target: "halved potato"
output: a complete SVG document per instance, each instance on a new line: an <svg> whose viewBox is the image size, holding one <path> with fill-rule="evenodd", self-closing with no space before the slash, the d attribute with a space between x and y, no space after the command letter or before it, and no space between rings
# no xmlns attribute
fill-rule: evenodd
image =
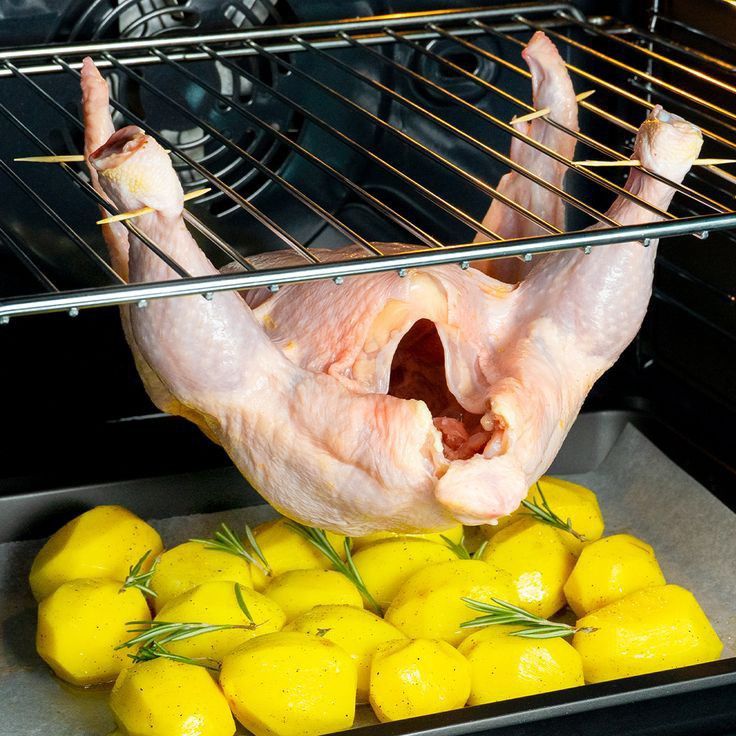
<svg viewBox="0 0 736 736"><path fill-rule="evenodd" d="M196 665L160 658L135 664L125 669L118 678L110 696L110 705L121 732L129 736L232 736L235 732L235 724L226 699L217 684L207 670Z"/></svg>
<svg viewBox="0 0 736 736"><path fill-rule="evenodd" d="M118 505L105 505L95 507L71 520L51 536L38 553L32 564L29 581L34 596L38 602L46 597L63 583L71 580L97 578L124 581L128 575L130 567L136 564L146 552L151 551L142 568L143 573L147 570L162 550L162 541L156 530L130 511Z"/></svg>
<svg viewBox="0 0 736 736"><path fill-rule="evenodd" d="M481 559L506 571L512 576L520 605L527 611L546 619L565 606L564 586L575 565L575 557L564 544L556 529L540 521L527 517L505 528L490 540L481 555Z"/></svg>
<svg viewBox="0 0 736 736"><path fill-rule="evenodd" d="M370 673L370 703L379 720L385 722L463 708L470 694L471 683L469 662L454 648L442 640L415 639L411 641L401 640L384 643L378 647L372 659Z"/></svg>
<svg viewBox="0 0 736 736"><path fill-rule="evenodd" d="M572 646L561 638L543 639L529 639L508 635L514 631L518 631L520 627L492 625L471 634L459 645L459 650L469 661L471 668L471 692L467 705L475 705L584 685L581 657Z"/></svg>
<svg viewBox="0 0 736 736"><path fill-rule="evenodd" d="M595 683L716 660L720 657L723 645L692 593L676 585L664 585L645 588L631 593L579 619L576 626L594 631L580 631L573 637L573 645L581 655L586 681Z"/></svg>
<svg viewBox="0 0 736 736"><path fill-rule="evenodd" d="M666 581L651 546L645 542L627 534L620 534L600 539L586 546L583 550L564 587L566 599L577 616L581 617L638 589L658 585L664 585Z"/></svg>
<svg viewBox="0 0 736 736"><path fill-rule="evenodd" d="M75 685L88 686L113 681L128 662L127 650L115 648L134 636L128 629L127 622L151 620L148 605L142 593L135 588L121 589L121 582L97 579L81 579L65 582L39 604L36 647L39 654L60 678Z"/></svg>
<svg viewBox="0 0 736 736"><path fill-rule="evenodd" d="M376 542L360 550L353 555L353 561L368 590L376 601L383 609L387 608L404 582L414 573L431 564L455 560L457 556L446 545L415 537L397 537Z"/></svg>
<svg viewBox="0 0 736 736"><path fill-rule="evenodd" d="M494 597L516 605L520 604L513 579L509 573L480 560L457 560L426 566L414 574L402 585L385 614L385 619L410 638L441 639L456 646L468 632L459 625L478 616L461 599L465 597L491 604Z"/></svg>
<svg viewBox="0 0 736 736"><path fill-rule="evenodd" d="M255 736L316 736L346 729L352 725L355 712L356 671L354 662L349 655L329 639L294 631L283 631L254 638L224 658L220 675L220 683L232 710L240 722Z"/></svg>

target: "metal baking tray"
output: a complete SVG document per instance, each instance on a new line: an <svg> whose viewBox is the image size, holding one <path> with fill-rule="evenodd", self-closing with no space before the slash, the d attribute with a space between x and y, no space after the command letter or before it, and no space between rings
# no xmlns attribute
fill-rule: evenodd
<svg viewBox="0 0 736 736"><path fill-rule="evenodd" d="M736 657L706 664L502 702L386 724L371 724L362 712L352 733L356 736L454 735L492 731L496 734L535 735L543 728L566 734L659 734L728 733L736 724ZM0 543L41 537L83 510L99 503L121 503L145 518L180 516L260 505L264 503L233 468L224 468L210 471L40 492L0 498ZM75 709L75 731L63 730L65 736L101 734L99 723L105 721L106 691L81 691L65 686L39 667L34 648L35 611L27 605L12 610L12 585L8 601L0 601L11 606L0 631L0 682L12 683L0 698L4 718L0 720L0 736L46 734L62 710ZM729 511L734 512L734 499L722 491L736 488L733 475L714 465L702 451L644 415L621 411L604 411L580 415L550 471L561 476L592 472L603 462L631 423L663 453L712 490L714 486ZM27 554L12 555L0 563L0 577L12 580L16 592L24 589L31 560ZM39 724L23 723L12 714L28 711L29 691L43 677L48 697L32 701L39 714ZM735 565L732 558L717 561L721 576Z"/></svg>

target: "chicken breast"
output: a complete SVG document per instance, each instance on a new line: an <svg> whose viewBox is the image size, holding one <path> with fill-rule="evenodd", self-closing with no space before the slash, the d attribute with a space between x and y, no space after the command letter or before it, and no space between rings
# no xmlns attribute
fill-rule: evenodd
<svg viewBox="0 0 736 736"><path fill-rule="evenodd" d="M350 278L341 286L326 281L284 287L275 295L246 300L236 293L217 293L210 302L198 296L161 299L129 312L129 341L162 403L192 418L222 445L244 475L277 510L299 521L354 535L382 529L401 531L438 530L457 522L482 525L514 510L530 486L550 465L593 382L614 362L639 329L650 295L656 245L627 244L595 249L593 253L561 252L539 260L519 285L503 283L478 270L444 266L411 271L405 279L389 273ZM156 212L137 219L138 228L194 276L210 276L218 273L194 241L182 220L182 189L165 151L140 129L130 126L118 131L88 157L104 193L123 211L150 205ZM639 131L634 152L648 168L680 182L701 149L699 129L656 106ZM409 350L421 365L444 370L442 386L430 376L423 390L391 371L399 345L417 324L419 335ZM176 278L170 268L136 238L128 236L128 272L133 282ZM674 194L672 188L633 168L626 188L664 210ZM652 220L652 213L621 197L608 213L623 225ZM88 129L102 129L98 119L109 115L106 100L99 95L84 108ZM105 85L90 60L86 60L82 85ZM457 447L444 422L467 435Z"/></svg>

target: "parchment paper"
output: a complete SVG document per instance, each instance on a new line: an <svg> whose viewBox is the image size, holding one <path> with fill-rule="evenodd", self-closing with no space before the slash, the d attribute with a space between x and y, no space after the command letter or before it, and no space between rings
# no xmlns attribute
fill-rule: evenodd
<svg viewBox="0 0 736 736"><path fill-rule="evenodd" d="M632 426L628 426L602 464L592 472L566 477L596 490L606 523L606 534L629 532L653 545L668 582L677 583L693 591L725 645L724 657L734 656L736 645L736 515L666 457ZM107 690L80 691L57 680L34 652L36 606L27 584L29 566L43 541L0 544L0 736L48 736L53 733L68 736L103 736L114 728L107 704ZM222 520L237 528L247 521L252 525L273 517L274 511L265 505L221 513L153 520L168 548L192 537L208 536ZM360 708L356 726L372 722L369 710Z"/></svg>

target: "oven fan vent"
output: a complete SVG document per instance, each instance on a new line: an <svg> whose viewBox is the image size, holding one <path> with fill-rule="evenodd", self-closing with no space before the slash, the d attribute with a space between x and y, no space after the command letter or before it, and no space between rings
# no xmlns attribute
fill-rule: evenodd
<svg viewBox="0 0 736 736"><path fill-rule="evenodd" d="M258 28L284 22L284 11L279 6L280 0L148 0L95 0L79 15L64 22L64 41L143 38L183 35L202 29L224 31ZM243 197L250 199L267 184L267 178L197 125L179 118L173 127L170 110L142 86L119 72L112 69L108 76L114 96L162 134L171 144L185 151L195 162L204 163L224 182ZM152 67L142 72L143 77L161 89L170 89L177 100L193 107L199 117L212 124L240 147L273 170L280 170L289 152L261 128L249 125L243 117L234 113L224 102L199 95L171 69ZM263 120L295 137L299 135L302 121L285 107L274 105L245 79L219 62L197 65L197 74L227 97L237 103L253 106ZM238 65L273 87L279 87L279 70L273 65L251 57L240 61ZM200 204L208 204L211 214L223 217L239 208L216 190L200 200ZM195 171L180 161L174 164L186 189L195 189L206 186L207 182ZM125 124L121 113L114 113L116 127Z"/></svg>

